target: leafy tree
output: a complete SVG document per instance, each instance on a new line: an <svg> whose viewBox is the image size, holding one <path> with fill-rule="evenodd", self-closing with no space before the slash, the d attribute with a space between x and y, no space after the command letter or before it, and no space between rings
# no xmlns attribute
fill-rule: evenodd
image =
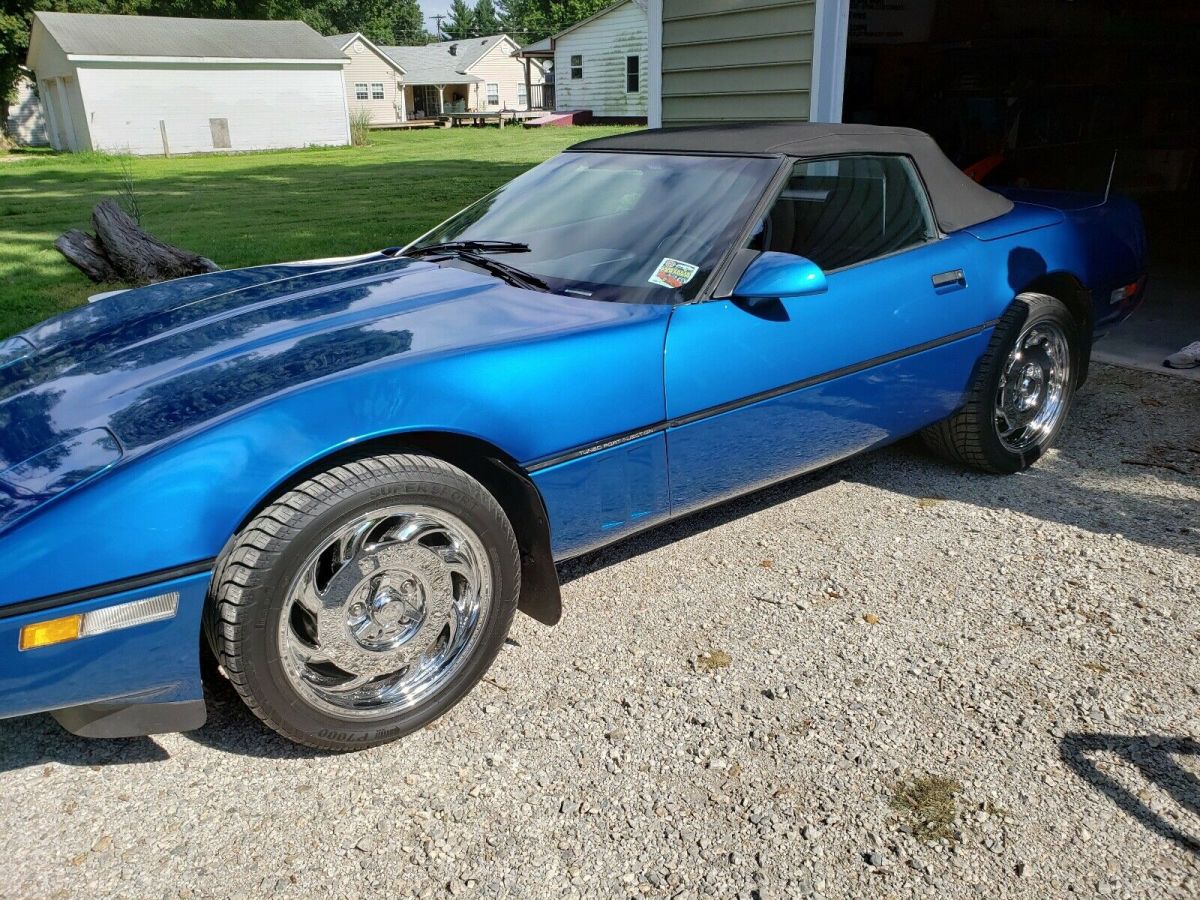
<svg viewBox="0 0 1200 900"><path fill-rule="evenodd" d="M484 35L489 35L501 33L504 29L495 6L492 0L478 0L473 11L474 23L477 34Z"/></svg>
<svg viewBox="0 0 1200 900"><path fill-rule="evenodd" d="M505 31L518 36L522 43L531 43L561 31L611 5L612 0L500 0L501 18Z"/></svg>
<svg viewBox="0 0 1200 900"><path fill-rule="evenodd" d="M151 0L3 0L0 10L0 102L0 126L6 121L8 104L14 95L16 82L27 53L33 12L40 11L135 14L151 12Z"/></svg>
<svg viewBox="0 0 1200 900"><path fill-rule="evenodd" d="M429 42L430 37L425 27L425 19L418 0L395 0L391 5L392 16L391 39L387 42L402 45L422 45Z"/></svg>
<svg viewBox="0 0 1200 900"><path fill-rule="evenodd" d="M376 43L388 45L419 45L427 42L423 14L417 0L325 0L324 6L316 7L329 18L332 29L338 33L360 32Z"/></svg>
<svg viewBox="0 0 1200 900"><path fill-rule="evenodd" d="M472 36L477 33L474 13L474 9L468 4L467 0L453 0L447 19L442 26L442 31L444 39L460 39Z"/></svg>

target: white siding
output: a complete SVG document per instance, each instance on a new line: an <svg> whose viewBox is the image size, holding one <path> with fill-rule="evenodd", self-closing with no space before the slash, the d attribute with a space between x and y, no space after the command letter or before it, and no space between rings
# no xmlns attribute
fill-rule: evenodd
<svg viewBox="0 0 1200 900"><path fill-rule="evenodd" d="M56 149L74 152L95 149L90 142L87 120L83 107L80 89L77 79L70 75L61 75L56 77L39 79L39 92L47 118L51 145Z"/></svg>
<svg viewBox="0 0 1200 900"><path fill-rule="evenodd" d="M44 145L48 143L48 139L43 108L33 82L28 78L22 77L18 80L15 100L8 106L7 132L12 139L23 145Z"/></svg>
<svg viewBox="0 0 1200 900"><path fill-rule="evenodd" d="M525 67L523 61L511 55L519 48L507 41L500 41L469 69L468 73L482 79L481 83L473 86L469 106L476 110L527 110L527 103L520 103L520 91L525 82ZM499 92L499 103L490 105L487 101L487 83L497 84ZM531 84L542 84L545 78L540 67L535 62L530 69Z"/></svg>
<svg viewBox="0 0 1200 900"><path fill-rule="evenodd" d="M163 146L159 122L164 121L172 154L214 151L210 118L227 119L232 151L239 151L325 145L344 145L350 142L345 90L341 65L252 64L240 65L92 65L78 69L93 149L138 154L162 154Z"/></svg>
<svg viewBox="0 0 1200 900"><path fill-rule="evenodd" d="M399 73L367 44L356 40L346 47L343 52L351 59L344 69L344 77L347 101L351 114L364 109L370 111L372 123L392 123L400 120L397 109ZM384 89L384 100L371 99L371 84L382 84ZM367 85L369 99L365 101L356 99L356 85L360 83Z"/></svg>
<svg viewBox="0 0 1200 900"><path fill-rule="evenodd" d="M590 109L597 117L631 117L644 118L647 114L648 58L648 38L646 14L636 3L628 2L560 37L555 42L556 107L560 110ZM635 93L626 92L626 68L628 55L639 58L639 90ZM571 79L571 55L581 55L583 59L583 78Z"/></svg>

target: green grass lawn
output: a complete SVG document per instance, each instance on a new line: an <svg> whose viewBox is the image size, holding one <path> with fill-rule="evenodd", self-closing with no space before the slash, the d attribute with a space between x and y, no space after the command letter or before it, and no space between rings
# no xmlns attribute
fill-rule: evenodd
<svg viewBox="0 0 1200 900"><path fill-rule="evenodd" d="M119 194L123 169L130 169L144 227L159 238L207 256L226 269L277 261L352 254L406 243L467 204L575 142L625 130L620 128L577 127L533 129L455 129L373 133L370 146L231 155L122 159L94 154L35 155L27 160L0 164L0 339L81 302L99 290L53 248L54 238L71 227L90 229L90 210L98 200Z"/></svg>

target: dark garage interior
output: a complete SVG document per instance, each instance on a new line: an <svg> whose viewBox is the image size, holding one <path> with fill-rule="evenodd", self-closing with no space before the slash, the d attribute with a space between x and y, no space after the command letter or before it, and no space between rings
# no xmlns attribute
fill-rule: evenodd
<svg viewBox="0 0 1200 900"><path fill-rule="evenodd" d="M1197 148L1200 142L1200 4L1193 0L993 0L965 3L948 0L852 0L843 112L844 121L915 126L931 133L956 163L985 184L1083 191L1102 194L1112 170L1112 190L1134 197L1143 208L1151 249L1151 278L1146 301L1134 316L1097 345L1095 354L1159 371L1163 357L1200 337L1200 229L1197 225Z"/></svg>

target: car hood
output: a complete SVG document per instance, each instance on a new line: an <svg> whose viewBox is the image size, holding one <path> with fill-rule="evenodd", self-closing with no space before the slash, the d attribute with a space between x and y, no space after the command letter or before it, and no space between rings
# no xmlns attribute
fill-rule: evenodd
<svg viewBox="0 0 1200 900"><path fill-rule="evenodd" d="M0 507L13 498L43 499L130 455L160 443L179 433L278 394L362 367L549 335L616 322L635 314L633 307L521 290L477 272L380 254L357 259L281 265L213 273L110 295L0 343Z"/></svg>

